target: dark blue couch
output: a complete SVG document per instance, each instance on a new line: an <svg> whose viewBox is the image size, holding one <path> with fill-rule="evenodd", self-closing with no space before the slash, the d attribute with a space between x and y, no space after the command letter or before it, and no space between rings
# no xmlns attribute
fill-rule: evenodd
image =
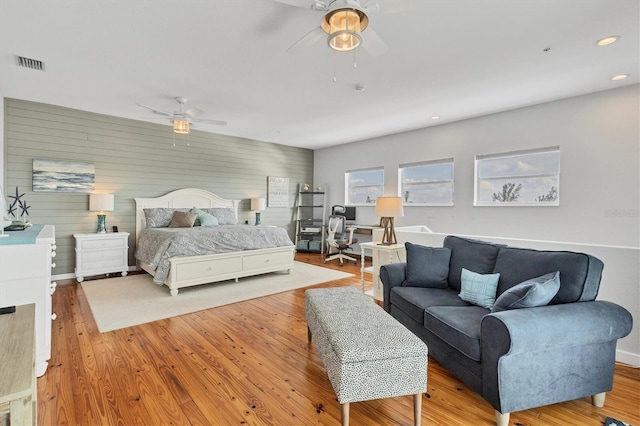
<svg viewBox="0 0 640 426"><path fill-rule="evenodd" d="M603 406L605 392L612 389L616 341L630 333L632 326L632 316L626 309L611 302L596 301L603 265L600 260L587 254L562 251L540 251L506 246L448 235L435 255L427 257L416 249L427 249L420 246L407 247L407 262L381 266L380 275L384 291L384 309L427 343L430 355L488 401L496 409L496 420L499 425L508 424L510 412L591 396L594 405ZM464 301L459 296L461 289L461 272L463 268L479 274L500 274L496 292L497 298L511 288L509 295L520 289L516 285L536 277L559 271L559 288L551 300L542 306L503 310L499 312ZM437 279L415 284L422 274L445 275Z"/></svg>

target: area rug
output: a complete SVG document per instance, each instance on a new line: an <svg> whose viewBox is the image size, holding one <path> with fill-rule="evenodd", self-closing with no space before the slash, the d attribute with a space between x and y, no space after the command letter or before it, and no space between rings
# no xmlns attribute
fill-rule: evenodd
<svg viewBox="0 0 640 426"><path fill-rule="evenodd" d="M278 272L243 278L237 284L233 280L179 289L179 295L174 297L170 296L168 287L155 284L149 274L141 274L82 282L82 287L100 332L105 332L238 302L353 276L354 275L295 261L294 270L289 275L285 272Z"/></svg>

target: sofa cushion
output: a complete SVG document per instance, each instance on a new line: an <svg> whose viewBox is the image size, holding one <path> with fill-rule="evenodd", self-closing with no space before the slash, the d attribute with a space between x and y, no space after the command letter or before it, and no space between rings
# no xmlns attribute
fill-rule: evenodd
<svg viewBox="0 0 640 426"><path fill-rule="evenodd" d="M414 244L410 242L405 242L406 254L406 279L403 285L415 287L448 288L449 261L451 253L451 249L447 247L439 248L435 248Z"/></svg>
<svg viewBox="0 0 640 426"><path fill-rule="evenodd" d="M459 296L462 300L488 309L492 308L496 298L496 291L500 274L480 274L463 268L461 275L461 289Z"/></svg>
<svg viewBox="0 0 640 426"><path fill-rule="evenodd" d="M541 251L521 248L505 247L500 249L494 270L501 274L498 286L497 295L499 296L508 289L526 280L553 272L559 271L561 279L560 289L549 304L569 303L579 301L591 301L596 299L601 276L602 264L598 259L586 254L566 251Z"/></svg>
<svg viewBox="0 0 640 426"><path fill-rule="evenodd" d="M449 286L457 291L461 291L461 277L462 267L480 274L488 274L493 272L496 259L498 255L499 245L477 240L469 239L453 236L447 236L443 243L443 247L447 247L451 249L451 253L448 278Z"/></svg>
<svg viewBox="0 0 640 426"><path fill-rule="evenodd" d="M424 310L429 307L436 306L469 306L469 304L461 300L458 296L456 291L449 289L421 288L411 287L398 287L391 288L390 297L391 304L397 307L404 312L419 324L423 324L424 318Z"/></svg>
<svg viewBox="0 0 640 426"><path fill-rule="evenodd" d="M480 361L481 353L480 337L481 335L481 324L482 318L490 312L488 309L477 306L468 306L464 307L456 306L436 306L425 309L424 317L424 326L442 340L466 356L475 361Z"/></svg>
<svg viewBox="0 0 640 426"><path fill-rule="evenodd" d="M543 306L547 305L557 293L560 287L560 272L555 272L525 281L507 290L496 299L491 312L499 312L505 310Z"/></svg>

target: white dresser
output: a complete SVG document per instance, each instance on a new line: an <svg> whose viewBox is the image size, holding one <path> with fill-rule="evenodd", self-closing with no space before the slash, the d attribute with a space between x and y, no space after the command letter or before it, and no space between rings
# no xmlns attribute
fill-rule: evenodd
<svg viewBox="0 0 640 426"><path fill-rule="evenodd" d="M73 234L76 241L75 253L76 251L76 261L75 274L78 282L82 282L86 276L98 275L111 273L120 272L122 276L126 276L128 272L128 241L129 233L125 232L119 232L115 233L111 233Z"/></svg>
<svg viewBox="0 0 640 426"><path fill-rule="evenodd" d="M38 234L34 242L24 243L6 243L0 244L0 307L35 303L36 368L36 376L41 376L45 373L51 354L51 335L52 321L56 316L52 311L52 302L51 297L57 284L51 281L51 271L55 264L51 261L55 254L55 229L53 225L45 225Z"/></svg>

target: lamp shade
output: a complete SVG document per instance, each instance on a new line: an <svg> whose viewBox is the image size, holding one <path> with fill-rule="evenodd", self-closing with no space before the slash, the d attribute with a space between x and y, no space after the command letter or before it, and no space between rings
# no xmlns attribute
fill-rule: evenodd
<svg viewBox="0 0 640 426"><path fill-rule="evenodd" d="M266 199L264 198L252 198L251 201L251 211L264 211L266 208Z"/></svg>
<svg viewBox="0 0 640 426"><path fill-rule="evenodd" d="M89 195L89 211L114 211L114 194L93 194L93 193Z"/></svg>
<svg viewBox="0 0 640 426"><path fill-rule="evenodd" d="M376 199L375 210L375 215L379 217L400 217L404 216L403 209L402 197L379 197Z"/></svg>

